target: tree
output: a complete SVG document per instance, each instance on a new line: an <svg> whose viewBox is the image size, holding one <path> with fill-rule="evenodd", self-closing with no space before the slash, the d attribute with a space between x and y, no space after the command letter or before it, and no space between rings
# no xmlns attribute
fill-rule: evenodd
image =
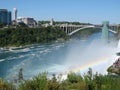
<svg viewBox="0 0 120 90"><path fill-rule="evenodd" d="M28 26L23 22L22 22L18 24L18 27L26 28L27 27L28 29Z"/></svg>
<svg viewBox="0 0 120 90"><path fill-rule="evenodd" d="M4 26L4 24L2 23L0 23L0 28L3 28Z"/></svg>
<svg viewBox="0 0 120 90"><path fill-rule="evenodd" d="M22 26L17 26L17 28L2 28L4 29L0 31L0 39L1 43L0 41L0 46L18 46L30 44L40 43L44 43L53 41L59 39L57 38L61 38L66 39L67 35L62 31L58 28L54 27L50 27L44 28L46 27L36 28L30 28L28 27L24 24L20 25Z"/></svg>

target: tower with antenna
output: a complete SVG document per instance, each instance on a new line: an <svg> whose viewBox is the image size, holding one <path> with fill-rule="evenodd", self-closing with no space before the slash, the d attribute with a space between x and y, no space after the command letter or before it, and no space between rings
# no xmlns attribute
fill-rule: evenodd
<svg viewBox="0 0 120 90"><path fill-rule="evenodd" d="M15 24L17 24L17 9L15 7L13 10L14 16Z"/></svg>

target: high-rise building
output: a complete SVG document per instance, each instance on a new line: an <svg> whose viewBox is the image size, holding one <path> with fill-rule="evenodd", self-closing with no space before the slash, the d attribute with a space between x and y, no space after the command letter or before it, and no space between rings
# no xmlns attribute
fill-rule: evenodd
<svg viewBox="0 0 120 90"><path fill-rule="evenodd" d="M6 25L10 25L11 23L11 12L6 9L0 9L0 23L2 23Z"/></svg>
<svg viewBox="0 0 120 90"><path fill-rule="evenodd" d="M17 9L15 8L13 8L13 19L14 17L13 21L13 25L17 25Z"/></svg>
<svg viewBox="0 0 120 90"><path fill-rule="evenodd" d="M14 20L17 21L17 9L15 7L13 10L14 16Z"/></svg>

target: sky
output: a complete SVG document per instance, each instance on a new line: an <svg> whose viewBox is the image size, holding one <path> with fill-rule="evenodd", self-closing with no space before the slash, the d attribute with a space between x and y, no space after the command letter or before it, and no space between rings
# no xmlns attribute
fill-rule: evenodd
<svg viewBox="0 0 120 90"><path fill-rule="evenodd" d="M38 21L41 20L51 20L52 17L55 21L74 21L86 23L99 24L100 24L104 21L109 21L111 25L112 24L120 24L120 0L0 0L0 9L7 9L12 12L13 12L13 8L17 8L18 12L18 17L22 17L20 16L27 17L31 17L36 18L34 19Z"/></svg>

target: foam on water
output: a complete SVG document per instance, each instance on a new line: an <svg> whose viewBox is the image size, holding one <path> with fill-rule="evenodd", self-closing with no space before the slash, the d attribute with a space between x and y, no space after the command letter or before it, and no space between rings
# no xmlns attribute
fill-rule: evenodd
<svg viewBox="0 0 120 90"><path fill-rule="evenodd" d="M9 51L17 53L24 52L29 52L30 50L30 48L19 49L18 51L18 49L14 49L10 48Z"/></svg>
<svg viewBox="0 0 120 90"><path fill-rule="evenodd" d="M44 59L50 60L49 59L48 57L48 59L45 55L59 49L61 46L61 45L51 45L49 46L48 44L48 47L43 47L45 46L39 47L38 46L36 47L37 46L33 47L32 45L32 48L29 48L30 49L28 53L28 50L27 53L23 54L20 52L25 52L22 50L27 50L29 49L28 48L18 49L20 50L15 49L17 50L12 51L12 53L17 53L18 55L14 57L12 56L11 56L7 58L6 59L6 60L10 60L10 61L14 60L18 60L21 59L21 60L18 64L14 65L13 66L13 67L8 70L7 69L7 73L5 77L7 79L12 79L18 76L19 69L22 68L23 68L24 78L26 78L27 79L32 77L41 72L48 71L49 73L49 68L52 66L54 66L54 62L53 64L50 63L49 65L49 60L47 65L46 62ZM63 47L63 44L62 46Z"/></svg>
<svg viewBox="0 0 120 90"><path fill-rule="evenodd" d="M0 59L0 62L7 60L5 59Z"/></svg>

